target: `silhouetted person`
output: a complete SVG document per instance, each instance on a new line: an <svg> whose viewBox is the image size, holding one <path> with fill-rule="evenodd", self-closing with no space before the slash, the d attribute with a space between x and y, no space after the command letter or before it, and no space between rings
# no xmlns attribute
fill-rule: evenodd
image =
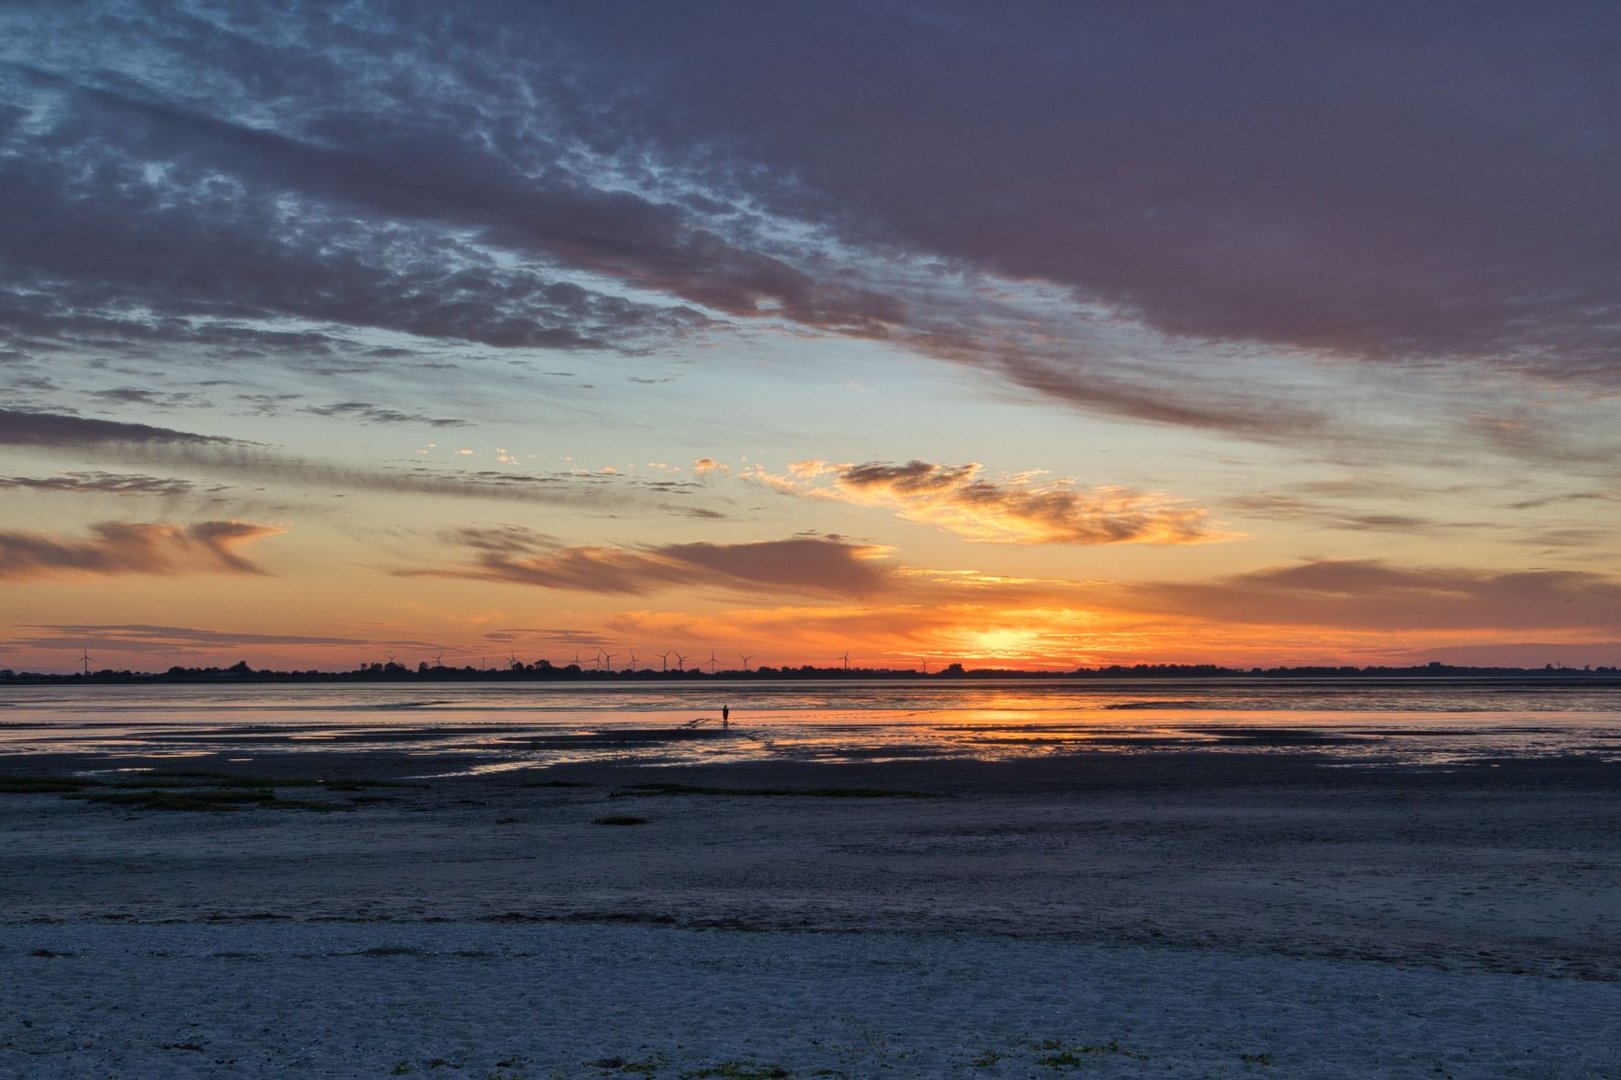
<svg viewBox="0 0 1621 1080"><path fill-rule="evenodd" d="M730 713L729 705L723 705L722 714L723 726L729 726L729 711Z"/></svg>

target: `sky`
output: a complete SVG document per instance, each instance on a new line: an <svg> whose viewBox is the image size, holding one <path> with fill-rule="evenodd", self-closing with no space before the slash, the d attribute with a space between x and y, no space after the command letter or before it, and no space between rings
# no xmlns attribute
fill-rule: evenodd
<svg viewBox="0 0 1621 1080"><path fill-rule="evenodd" d="M0 668L50 670L225 665L341 669L386 658L474 665L614 656L613 666L778 665L1074 667L1119 664L1621 664L1621 212L1621 10L1608 3L606 3L51 2L0 7Z"/></svg>

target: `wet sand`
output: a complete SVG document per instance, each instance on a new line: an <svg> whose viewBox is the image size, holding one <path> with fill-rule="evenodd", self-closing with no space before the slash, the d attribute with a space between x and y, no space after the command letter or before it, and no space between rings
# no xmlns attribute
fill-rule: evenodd
<svg viewBox="0 0 1621 1080"><path fill-rule="evenodd" d="M477 762L374 751L259 755L253 762L0 758L0 777L151 766L290 780L339 779L408 786L277 787L280 798L348 807L332 814L266 805L230 812L165 812L44 795L0 795L1 958L40 994L87 992L96 964L179 949L193 963L232 952L276 962L297 983L298 958L403 948L416 978L461 986L455 940L493 956L581 947L609 966L668 949L700 967L660 978L707 980L698 957L744 949L760 964L785 964L831 933L889 952L928 951L948 967L1013 947L1020 959L988 978L986 994L1007 996L1047 958L1076 972L1073 994L1087 996L1084 971L1158 971L1168 1009L1200 1009L1214 971L1251 973L1219 993L1253 994L1307 976L1356 1000L1371 979L1441 980L1425 992L1501 999L1449 1022L1457 1046L1504 1039L1557 998L1543 1033L1479 1073L1463 1059L1428 1062L1421 1075L1593 1075L1587 1062L1621 1056L1621 1036L1589 1016L1621 1004L1621 767L1589 759L1506 760L1440 768L1354 768L1283 752L1086 754L1002 762L761 763L671 768L603 764L434 778ZM889 1075L984 1075L1051 1075L1020 1039L1037 1036L988 1003L995 1015L963 1020L961 1046L1007 1044L995 1068L939 1055L883 1065ZM1158 1067L1110 1054L1111 1075L1201 1075L1193 1050L1156 1027ZM816 1056L813 1025L791 1039L792 1071L865 1069ZM1303 1031L1289 1075L1343 1075ZM1145 1029L1125 1013L1088 1009L1090 1037ZM601 1075L564 1054L530 1075ZM829 988L871 975L854 945ZM1308 1026L1352 1021L1330 995ZM901 1013L869 1018L879 1031L921 1030ZM1390 1075L1406 1075L1395 1043L1373 1053ZM213 980L251 977L251 968L213 960ZM755 1055L771 1052L771 1032L746 1025ZM813 971L793 990L821 1009ZM272 1065L249 1046L230 1069ZM534 966L513 955L505 977L521 981ZM90 1051L66 1052L54 1062L107 1062ZM610 1046L618 1028L608 1023L591 1045ZM0 1064L17 1037L0 1030ZM389 1026L362 1008L355 1024ZM1247 1069L1233 1050L1221 1068ZM645 824L596 824L627 815Z"/></svg>

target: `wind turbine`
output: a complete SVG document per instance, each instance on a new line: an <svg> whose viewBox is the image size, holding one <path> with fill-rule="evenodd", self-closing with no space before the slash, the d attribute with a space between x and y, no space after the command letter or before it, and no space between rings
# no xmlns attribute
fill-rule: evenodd
<svg viewBox="0 0 1621 1080"><path fill-rule="evenodd" d="M681 654L675 653L678 663L678 671L684 672L684 662L687 657Z"/></svg>
<svg viewBox="0 0 1621 1080"><path fill-rule="evenodd" d="M516 656L515 652L509 650L509 662L511 670L517 670L523 666Z"/></svg>
<svg viewBox="0 0 1621 1080"><path fill-rule="evenodd" d="M637 659L633 649L629 654L629 668L626 670L633 672L637 670Z"/></svg>
<svg viewBox="0 0 1621 1080"><path fill-rule="evenodd" d="M844 671L849 671L849 653L847 649L839 659L841 659Z"/></svg>
<svg viewBox="0 0 1621 1080"><path fill-rule="evenodd" d="M673 654L671 650L660 654L662 664L661 671L666 673L668 669L668 657Z"/></svg>
<svg viewBox="0 0 1621 1080"><path fill-rule="evenodd" d="M93 659L88 656L87 649L82 649L81 663L83 666L83 675L88 676L90 668L89 666Z"/></svg>
<svg viewBox="0 0 1621 1080"><path fill-rule="evenodd" d="M922 673L925 675L929 674L929 663L926 657L920 659L922 667Z"/></svg>
<svg viewBox="0 0 1621 1080"><path fill-rule="evenodd" d="M607 672L612 673L612 660L616 654L605 652L602 653L603 661L603 667Z"/></svg>
<svg viewBox="0 0 1621 1080"><path fill-rule="evenodd" d="M751 658L749 654L744 654L738 653L742 661L743 669L747 673L749 670L749 662Z"/></svg>
<svg viewBox="0 0 1621 1080"><path fill-rule="evenodd" d="M718 661L714 651L712 648L710 658L703 663L710 665L711 673L713 675L718 667ZM703 667L702 663L699 667Z"/></svg>

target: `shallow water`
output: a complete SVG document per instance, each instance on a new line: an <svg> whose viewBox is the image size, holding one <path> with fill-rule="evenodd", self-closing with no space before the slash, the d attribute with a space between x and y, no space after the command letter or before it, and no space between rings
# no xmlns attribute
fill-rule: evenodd
<svg viewBox="0 0 1621 1080"><path fill-rule="evenodd" d="M1497 681L1269 682L1263 680L852 682L713 682L626 687L527 684L0 687L0 751L170 756L376 749L439 756L467 753L470 767L482 770L606 759L668 764L783 758L837 762L952 757L990 759L1090 750L1131 753L1189 749L1327 755L1351 763L1439 763L1483 758L1583 754L1621 761L1621 686L1560 686ZM720 727L720 705L732 708L731 727Z"/></svg>

